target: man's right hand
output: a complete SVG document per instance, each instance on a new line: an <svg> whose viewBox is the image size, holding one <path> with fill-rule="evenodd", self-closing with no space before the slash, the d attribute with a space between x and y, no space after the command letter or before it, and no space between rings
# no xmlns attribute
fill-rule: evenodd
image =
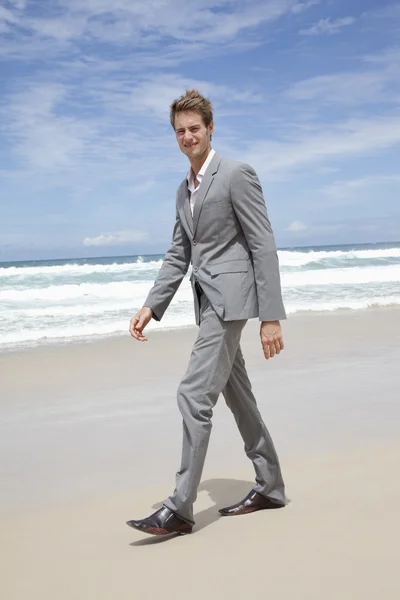
<svg viewBox="0 0 400 600"><path fill-rule="evenodd" d="M139 341L147 341L147 337L142 334L144 329L150 321L153 315L152 310L148 307L143 307L135 316L131 318L130 323L129 331L132 336Z"/></svg>

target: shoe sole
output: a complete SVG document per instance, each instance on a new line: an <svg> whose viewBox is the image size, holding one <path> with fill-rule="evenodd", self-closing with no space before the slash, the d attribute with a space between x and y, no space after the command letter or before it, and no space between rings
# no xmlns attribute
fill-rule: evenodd
<svg viewBox="0 0 400 600"><path fill-rule="evenodd" d="M181 535L186 535L192 533L192 528L188 524L187 528L182 528L181 530L177 530L169 531L165 529L161 528L148 527L144 528L140 528L136 527L128 522L126 524L131 527L141 532L146 533L152 535L157 535L159 536L173 534L175 533Z"/></svg>
<svg viewBox="0 0 400 600"><path fill-rule="evenodd" d="M219 512L221 516L238 516L248 514L262 510L275 510L280 508L284 508L285 505L276 504L276 506L268 506L257 508L244 508L234 512L224 512L220 510Z"/></svg>

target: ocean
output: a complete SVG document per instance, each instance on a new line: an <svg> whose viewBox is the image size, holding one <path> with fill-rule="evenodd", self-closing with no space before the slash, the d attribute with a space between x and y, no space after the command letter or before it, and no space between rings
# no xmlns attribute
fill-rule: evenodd
<svg viewBox="0 0 400 600"><path fill-rule="evenodd" d="M129 320L142 305L162 263L162 255L144 255L100 258L0 263L0 350L6 350L52 343L63 343L115 335L128 335ZM370 307L396 306L400 304L400 243L290 248L279 250L283 296L288 315L302 311L332 311L340 309L361 310ZM148 329L184 327L195 324L189 272L160 324L152 321Z"/></svg>

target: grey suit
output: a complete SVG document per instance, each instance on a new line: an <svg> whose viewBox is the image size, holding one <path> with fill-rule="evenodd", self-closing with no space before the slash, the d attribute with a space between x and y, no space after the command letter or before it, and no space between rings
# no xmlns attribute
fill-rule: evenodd
<svg viewBox="0 0 400 600"><path fill-rule="evenodd" d="M285 499L284 487L278 458L271 439L256 405L240 347L241 332L248 319L258 317L261 322L286 319L282 300L278 259L274 237L268 217L261 186L254 170L248 165L222 158L215 154L203 178L195 204L193 218L190 211L188 186L186 178L177 190L176 219L171 247L166 254L158 276L144 304L152 309L154 319L161 320L191 263L193 267L191 278L194 296L196 323L200 326L187 371L178 389L178 403L183 419L183 446L181 467L177 474L176 489L164 504L187 521L193 522L193 504L196 499L210 435L212 411L220 393L224 395L227 405L231 408L245 444L245 451L255 467L257 484L254 489L266 496L283 503Z"/></svg>

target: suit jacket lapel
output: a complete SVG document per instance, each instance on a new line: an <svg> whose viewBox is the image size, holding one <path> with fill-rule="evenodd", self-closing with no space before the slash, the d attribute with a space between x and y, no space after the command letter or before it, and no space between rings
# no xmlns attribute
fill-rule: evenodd
<svg viewBox="0 0 400 600"><path fill-rule="evenodd" d="M198 191L194 207L193 218L193 235L195 235L198 223L199 218L203 204L206 198L208 192L213 182L215 174L217 173L219 165L221 161L221 157L216 153L207 169ZM189 214L190 212L190 206L189 208Z"/></svg>
<svg viewBox="0 0 400 600"><path fill-rule="evenodd" d="M193 219L190 208L189 192L186 178L181 184L180 197L180 202L183 209L183 213L189 230L193 238Z"/></svg>

